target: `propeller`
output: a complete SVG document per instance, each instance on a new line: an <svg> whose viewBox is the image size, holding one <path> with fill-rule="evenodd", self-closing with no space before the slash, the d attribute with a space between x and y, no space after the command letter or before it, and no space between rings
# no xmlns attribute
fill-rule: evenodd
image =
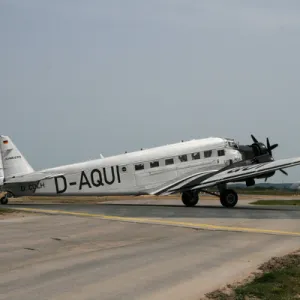
<svg viewBox="0 0 300 300"><path fill-rule="evenodd" d="M267 149L271 157L272 155L272 150L276 148L277 146L278 148L278 144L273 144L271 147L269 140L269 138L267 138Z"/></svg>
<svg viewBox="0 0 300 300"><path fill-rule="evenodd" d="M266 149L270 156L273 157L272 150L273 150L278 147L278 143L271 145L268 137L266 138L266 142L267 146ZM257 140L254 135L251 134L251 137L254 143L258 145L260 148L260 146L264 146L265 148L265 145L264 145ZM279 171L280 171L284 174L288 176L288 173L282 169L279 169ZM267 179L268 178L265 178L265 182Z"/></svg>
<svg viewBox="0 0 300 300"><path fill-rule="evenodd" d="M280 171L284 174L288 176L288 173L282 169L279 169L279 171Z"/></svg>
<svg viewBox="0 0 300 300"><path fill-rule="evenodd" d="M258 143L258 140L254 137L255 136L251 134L251 137L254 143Z"/></svg>
<svg viewBox="0 0 300 300"><path fill-rule="evenodd" d="M270 142L268 137L266 140L267 148L265 145L257 140L254 135L251 134L251 137L253 141L257 146L265 148L266 147L266 149L271 157L272 155L272 150L276 148L277 146L278 148L278 144L276 144L270 145Z"/></svg>

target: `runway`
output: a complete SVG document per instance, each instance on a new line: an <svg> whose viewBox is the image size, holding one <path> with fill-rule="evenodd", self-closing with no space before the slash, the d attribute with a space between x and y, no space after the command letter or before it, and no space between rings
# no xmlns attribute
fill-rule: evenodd
<svg viewBox="0 0 300 300"><path fill-rule="evenodd" d="M0 220L0 229L2 241L0 248L0 299L59 299L199 299L207 292L247 275L261 263L275 255L281 255L300 248L300 211L298 207L254 207L242 203L234 209L225 209L216 203L202 202L198 207L188 208L183 206L177 201L133 201L96 204L16 204L8 207L44 211L46 215L40 213L21 218Z"/></svg>
<svg viewBox="0 0 300 300"><path fill-rule="evenodd" d="M171 200L130 200L132 201L112 202L99 203L98 205L74 204L46 204L40 205L34 204L21 206L17 204L16 208L40 212L44 212L54 214L64 214L85 217L95 217L110 220L139 223L161 224L162 225L188 227L201 229L222 230L264 233L273 234L287 234L300 236L300 229L299 224L296 220L300 220L300 208L296 206L257 206L249 205L249 201L242 201L235 209L228 209L223 207L216 201L202 201L200 205L188 208L183 206L181 201Z"/></svg>

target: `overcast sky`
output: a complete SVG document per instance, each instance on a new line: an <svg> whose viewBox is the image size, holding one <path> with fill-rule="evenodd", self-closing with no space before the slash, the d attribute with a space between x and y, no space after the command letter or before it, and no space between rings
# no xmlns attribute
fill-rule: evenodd
<svg viewBox="0 0 300 300"><path fill-rule="evenodd" d="M106 156L179 141L212 136L231 137L245 144L251 143L251 133L264 142L267 136L280 146L274 151L275 159L300 155L300 1L231 1L153 0L149 1L133 0L82 1L0 0L0 98L1 104L0 133L10 136L35 169L50 167L99 157L100 153ZM288 169L289 177L279 174L272 178L271 182L283 182L300 181L300 167Z"/></svg>

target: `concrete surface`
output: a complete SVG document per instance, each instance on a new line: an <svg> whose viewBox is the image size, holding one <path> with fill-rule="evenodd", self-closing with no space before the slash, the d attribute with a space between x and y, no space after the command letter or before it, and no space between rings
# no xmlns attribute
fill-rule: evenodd
<svg viewBox="0 0 300 300"><path fill-rule="evenodd" d="M47 299L193 299L198 299L207 292L245 276L256 269L259 264L276 255L281 255L300 248L299 222L300 210L294 207L279 208L251 207L245 202L234 209L226 209L218 205L200 206L188 209L177 202L158 203L147 200L145 204L111 203L83 205L78 204L58 205L11 205L7 207L26 209L42 209L54 214L44 215L29 214L26 218L5 219L0 221L1 244L0 249L0 299L20 299L24 300ZM239 232L234 227L231 232L230 226L247 226L253 228L255 232ZM198 223L212 225L211 230L199 230ZM160 225L150 223L155 220L168 222ZM223 226L225 231L215 230L214 226ZM180 227L182 223L191 224L190 227ZM272 229L271 234L266 234L265 229ZM133 223L135 218L140 220L138 224Z"/></svg>

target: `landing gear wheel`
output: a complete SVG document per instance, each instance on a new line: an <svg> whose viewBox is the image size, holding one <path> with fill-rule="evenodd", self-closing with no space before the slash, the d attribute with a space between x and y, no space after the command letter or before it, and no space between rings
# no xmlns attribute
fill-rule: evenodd
<svg viewBox="0 0 300 300"><path fill-rule="evenodd" d="M8 198L6 194L5 196L1 197L0 201L2 205L6 205L8 202Z"/></svg>
<svg viewBox="0 0 300 300"><path fill-rule="evenodd" d="M198 203L199 199L199 197L198 192L183 192L181 197L182 201L185 206L190 207L194 206Z"/></svg>
<svg viewBox="0 0 300 300"><path fill-rule="evenodd" d="M220 195L220 200L221 204L225 207L230 208L234 207L237 203L238 201L238 197L237 193L233 190L229 189L225 189L227 190L222 191Z"/></svg>
<svg viewBox="0 0 300 300"><path fill-rule="evenodd" d="M0 202L2 205L6 205L8 202L9 198L13 198L15 196L10 192L8 192L4 195L6 196L1 197Z"/></svg>

